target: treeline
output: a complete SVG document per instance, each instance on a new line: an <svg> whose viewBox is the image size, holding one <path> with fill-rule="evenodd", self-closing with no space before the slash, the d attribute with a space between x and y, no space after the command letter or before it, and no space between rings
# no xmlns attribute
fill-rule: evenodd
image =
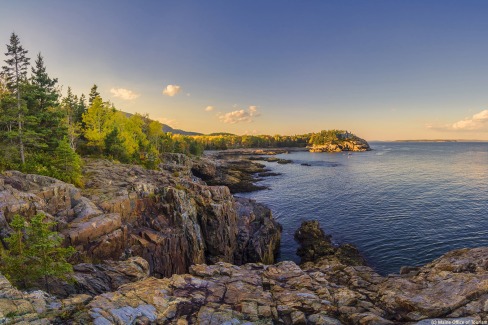
<svg viewBox="0 0 488 325"><path fill-rule="evenodd" d="M320 145L332 143L332 144L336 144L339 142L346 140L354 140L359 138L355 135L345 130L323 130L323 131L316 133L311 134L309 141L308 140L309 145Z"/></svg>
<svg viewBox="0 0 488 325"><path fill-rule="evenodd" d="M302 135L286 136L276 135L272 136L268 135L241 135L243 136L228 134L219 134L217 135L209 135L193 136L196 142L202 146L206 150L221 150L241 148L261 148L284 147L304 147L308 144L311 134Z"/></svg>
<svg viewBox="0 0 488 325"><path fill-rule="evenodd" d="M343 130L324 130L317 133L312 133L300 135L286 136L276 135L272 136L268 135L244 135L242 136L230 134L217 134L196 136L192 136L198 143L202 145L205 150L221 150L241 148L269 148L292 147L302 147L332 143L336 143L345 140L358 138L353 134Z"/></svg>
<svg viewBox="0 0 488 325"><path fill-rule="evenodd" d="M32 67L27 50L23 48L17 35L13 33L7 46L6 58L0 76L0 170L13 169L50 176L79 185L82 184L80 155L90 155L115 159L122 162L139 163L151 168L156 167L159 162L160 153L165 152L189 153L197 155L203 153L203 146L190 137L163 133L162 124L139 114L129 116L117 110L112 103L103 100L95 84L87 97L82 94L78 96L72 93L71 88L67 88L66 96L62 96L58 80L48 75L43 57L39 52Z"/></svg>

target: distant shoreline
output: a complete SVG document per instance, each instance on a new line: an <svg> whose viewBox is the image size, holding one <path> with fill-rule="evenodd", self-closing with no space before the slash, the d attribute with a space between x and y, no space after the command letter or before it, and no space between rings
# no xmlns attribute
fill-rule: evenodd
<svg viewBox="0 0 488 325"><path fill-rule="evenodd" d="M382 141L377 141L380 142L449 142L447 143L456 142L464 143L475 142L488 142L488 140L466 140L462 139L458 140L446 139L448 140L440 139L423 139L419 140L402 140ZM371 141L374 142L376 141Z"/></svg>
<svg viewBox="0 0 488 325"><path fill-rule="evenodd" d="M428 140L430 139L422 139L420 140L396 140L393 142L458 142L458 140L448 140L434 139Z"/></svg>

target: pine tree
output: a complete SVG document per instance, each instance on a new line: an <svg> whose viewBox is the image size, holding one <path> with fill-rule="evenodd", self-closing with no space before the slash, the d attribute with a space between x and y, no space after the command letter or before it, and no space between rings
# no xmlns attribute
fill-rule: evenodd
<svg viewBox="0 0 488 325"><path fill-rule="evenodd" d="M85 113L87 109L86 102L86 98L84 94L82 94L79 99L75 116L75 121L78 123L82 123L82 117L84 113Z"/></svg>
<svg viewBox="0 0 488 325"><path fill-rule="evenodd" d="M65 248L61 246L62 238L58 233L51 230L55 226L56 222L47 222L45 214L37 214L28 223L22 216L15 215L10 225L14 232L6 239L8 245L8 249L2 252L3 255L0 261L0 269L12 283L24 288L32 284L37 280L43 280L46 291L49 291L49 280L54 277L57 278L64 278L73 271L72 266L66 261L75 251L73 247L69 247Z"/></svg>
<svg viewBox="0 0 488 325"><path fill-rule="evenodd" d="M74 150L71 146L67 138L66 137L59 141L58 146L54 152L54 156L52 160L50 168L52 169L51 175L59 179L73 184L77 186L83 186L82 177L82 161L78 154Z"/></svg>
<svg viewBox="0 0 488 325"><path fill-rule="evenodd" d="M26 108L22 98L22 91L27 81L26 79L30 59L26 56L28 52L20 44L19 38L15 33L11 33L10 42L7 46L7 53L4 54L8 57L5 61L6 65L2 67L2 74L6 81L7 88L16 96L16 111L17 135L19 151L22 165L25 165L24 138L24 120Z"/></svg>
<svg viewBox="0 0 488 325"><path fill-rule="evenodd" d="M24 239L24 233L26 225L25 219L18 215L15 215L10 224L13 231L9 237L5 239L9 249L3 251L0 261L0 268L3 274L12 282L24 288L30 278L28 263L28 254Z"/></svg>
<svg viewBox="0 0 488 325"><path fill-rule="evenodd" d="M57 78L50 78L47 72L42 55L39 53L36 58L35 65L32 69L31 84L32 90L26 96L29 110L28 114L30 118L29 120L34 122L27 126L33 137L37 140L33 145L36 149L45 148L51 153L57 146L60 139L67 135L67 128L62 122L64 116L63 112L59 109L59 99L60 95L56 87L57 82Z"/></svg>
<svg viewBox="0 0 488 325"><path fill-rule="evenodd" d="M0 170L7 169L12 169L16 167L13 162L18 159L18 155L17 144L15 143L16 137L15 127L17 118L16 101L15 97L7 88L6 83L0 75L0 145L2 148L2 154L0 154Z"/></svg>
<svg viewBox="0 0 488 325"><path fill-rule="evenodd" d="M89 95L89 106L91 106L96 97L100 97L100 93L98 91L98 86L95 84L94 84L91 89Z"/></svg>
<svg viewBox="0 0 488 325"><path fill-rule="evenodd" d="M28 253L31 264L30 271L36 279L43 279L46 291L49 292L49 279L53 277L58 278L66 278L66 275L73 272L72 265L66 261L74 252L74 247L65 248L61 247L62 242L62 238L58 233L51 230L57 222L45 222L46 216L43 214L38 214L31 219L30 226L26 228L26 237L27 235L26 245L28 248Z"/></svg>
<svg viewBox="0 0 488 325"><path fill-rule="evenodd" d="M104 140L105 149L104 154L109 157L123 162L127 162L128 158L121 139L120 138L119 131L118 127L114 127L112 131L108 133Z"/></svg>
<svg viewBox="0 0 488 325"><path fill-rule="evenodd" d="M69 142L70 147L75 151L77 143L78 136L79 138L81 128L81 124L77 121L77 117L79 106L78 100L72 92L70 87L68 87L67 93L66 97L62 99L61 108L65 115L65 121L67 128L67 135Z"/></svg>
<svg viewBox="0 0 488 325"><path fill-rule="evenodd" d="M34 96L35 104L34 108L40 111L44 111L48 109L47 108L56 106L58 103L59 94L56 88L57 78L50 78L46 71L46 68L44 64L44 60L41 54L42 53L38 53L35 63L35 67L32 68L32 72L31 83L35 87L34 92L35 92Z"/></svg>

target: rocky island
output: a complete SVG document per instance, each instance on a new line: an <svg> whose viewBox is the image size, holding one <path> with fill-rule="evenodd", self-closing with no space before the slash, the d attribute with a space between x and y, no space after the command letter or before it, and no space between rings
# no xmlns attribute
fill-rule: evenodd
<svg viewBox="0 0 488 325"><path fill-rule="evenodd" d="M372 150L367 142L367 141L347 131L337 130L330 130L326 131L322 131L319 133L313 133L309 141L310 145L309 147L310 152L331 152L354 151L359 151L359 152Z"/></svg>
<svg viewBox="0 0 488 325"><path fill-rule="evenodd" d="M357 249L351 245L334 246L316 221L304 222L294 235L300 246L301 265L286 260L275 264L275 255L279 247L281 229L268 208L251 200L233 197L227 186L208 186L202 178L215 183L227 179L225 163L205 158L193 159L181 154L167 154L158 171L132 165L116 164L106 160L86 159L83 172L86 179L85 187L80 189L50 177L8 171L0 175L0 218L2 239L10 232L8 224L14 214L30 216L41 211L58 222L58 230L64 235L65 243L75 246L78 252L74 259L72 282L58 281L50 294L39 290L22 292L16 289L0 274L0 323L13 324L216 324L385 324L408 323L423 324L437 318L484 320L488 317L488 248L463 249L451 252L423 267L403 269L400 275L381 276L365 264Z"/></svg>

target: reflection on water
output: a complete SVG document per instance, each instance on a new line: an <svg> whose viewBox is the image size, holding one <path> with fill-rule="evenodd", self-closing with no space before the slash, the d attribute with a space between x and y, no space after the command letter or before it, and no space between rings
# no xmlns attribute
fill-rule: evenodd
<svg viewBox="0 0 488 325"><path fill-rule="evenodd" d="M265 179L263 183L272 189L240 195L253 198L268 205L284 228L281 259L297 260L295 255L296 245L293 239L293 234L303 220L318 219L326 232L332 235L336 242L350 242L356 244L371 265L384 274L398 272L400 267L406 265L419 265L429 261L452 249L488 245L488 143L372 143L373 151L353 154L339 153L334 154L299 152L279 156L293 160L294 164L284 165L264 163L274 171L284 175Z"/></svg>

